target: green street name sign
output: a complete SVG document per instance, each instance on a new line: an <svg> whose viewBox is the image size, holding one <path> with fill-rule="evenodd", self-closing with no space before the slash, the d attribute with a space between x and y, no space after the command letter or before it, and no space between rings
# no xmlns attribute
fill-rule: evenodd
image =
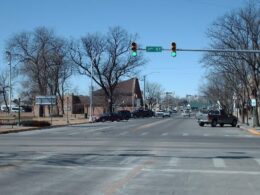
<svg viewBox="0 0 260 195"><path fill-rule="evenodd" d="M158 46L147 46L146 48L146 52L162 52L162 47Z"/></svg>

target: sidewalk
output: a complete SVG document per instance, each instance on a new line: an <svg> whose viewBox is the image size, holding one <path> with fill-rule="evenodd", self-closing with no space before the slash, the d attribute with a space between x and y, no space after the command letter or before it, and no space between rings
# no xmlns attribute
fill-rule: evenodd
<svg viewBox="0 0 260 195"><path fill-rule="evenodd" d="M237 124L239 125L239 128L244 130L247 131L253 135L260 136L260 127L253 127L250 125L244 124L242 123Z"/></svg>
<svg viewBox="0 0 260 195"><path fill-rule="evenodd" d="M81 124L88 123L89 121L88 119L84 118L70 118L68 122L66 118L54 118L52 119L52 125L48 127L26 127L14 125L15 126L9 125L0 125L0 134L15 133L17 132L28 131L39 129L53 128L58 127L66 126L74 124ZM42 119L36 119L39 120L44 120L50 122L51 122L51 120L49 118L46 118Z"/></svg>

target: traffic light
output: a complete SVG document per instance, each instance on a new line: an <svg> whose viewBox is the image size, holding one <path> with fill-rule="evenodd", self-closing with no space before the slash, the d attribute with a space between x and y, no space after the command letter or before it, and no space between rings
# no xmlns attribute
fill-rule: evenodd
<svg viewBox="0 0 260 195"><path fill-rule="evenodd" d="M132 56L135 57L137 56L137 44L134 42L132 42Z"/></svg>
<svg viewBox="0 0 260 195"><path fill-rule="evenodd" d="M172 57L176 57L176 43L174 42L172 42L172 50L171 55Z"/></svg>

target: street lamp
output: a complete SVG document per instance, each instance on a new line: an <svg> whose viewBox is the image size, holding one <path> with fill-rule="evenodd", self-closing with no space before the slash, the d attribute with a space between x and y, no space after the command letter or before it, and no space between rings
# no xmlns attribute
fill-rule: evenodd
<svg viewBox="0 0 260 195"><path fill-rule="evenodd" d="M8 65L10 66L9 73L9 104L8 109L9 107L8 111L9 109L9 114L11 114L11 98L12 90L11 75L12 77L11 72L11 52L10 51L6 51L6 55L8 56L8 62L9 60Z"/></svg>

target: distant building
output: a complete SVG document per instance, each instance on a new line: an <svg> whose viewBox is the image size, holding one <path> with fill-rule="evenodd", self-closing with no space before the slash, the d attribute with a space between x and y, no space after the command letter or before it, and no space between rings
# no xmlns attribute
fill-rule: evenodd
<svg viewBox="0 0 260 195"><path fill-rule="evenodd" d="M64 114L62 111L62 102L58 100L58 104L54 106L34 105L34 112L35 116L44 117L49 117L51 113L54 115L67 115L72 116L70 115L84 114L87 116L89 115L90 107L90 101L89 96L77 96L72 94L70 95L66 95L63 100L64 110ZM138 79L137 78L133 78L128 80L120 82L117 86L114 92L113 111L121 110L123 109L131 111L143 106L143 102L142 95ZM93 99L92 106L93 110L92 114L95 116L99 116L103 113L108 111L108 104L110 100L106 99L103 89L98 89L100 90L93 91Z"/></svg>

